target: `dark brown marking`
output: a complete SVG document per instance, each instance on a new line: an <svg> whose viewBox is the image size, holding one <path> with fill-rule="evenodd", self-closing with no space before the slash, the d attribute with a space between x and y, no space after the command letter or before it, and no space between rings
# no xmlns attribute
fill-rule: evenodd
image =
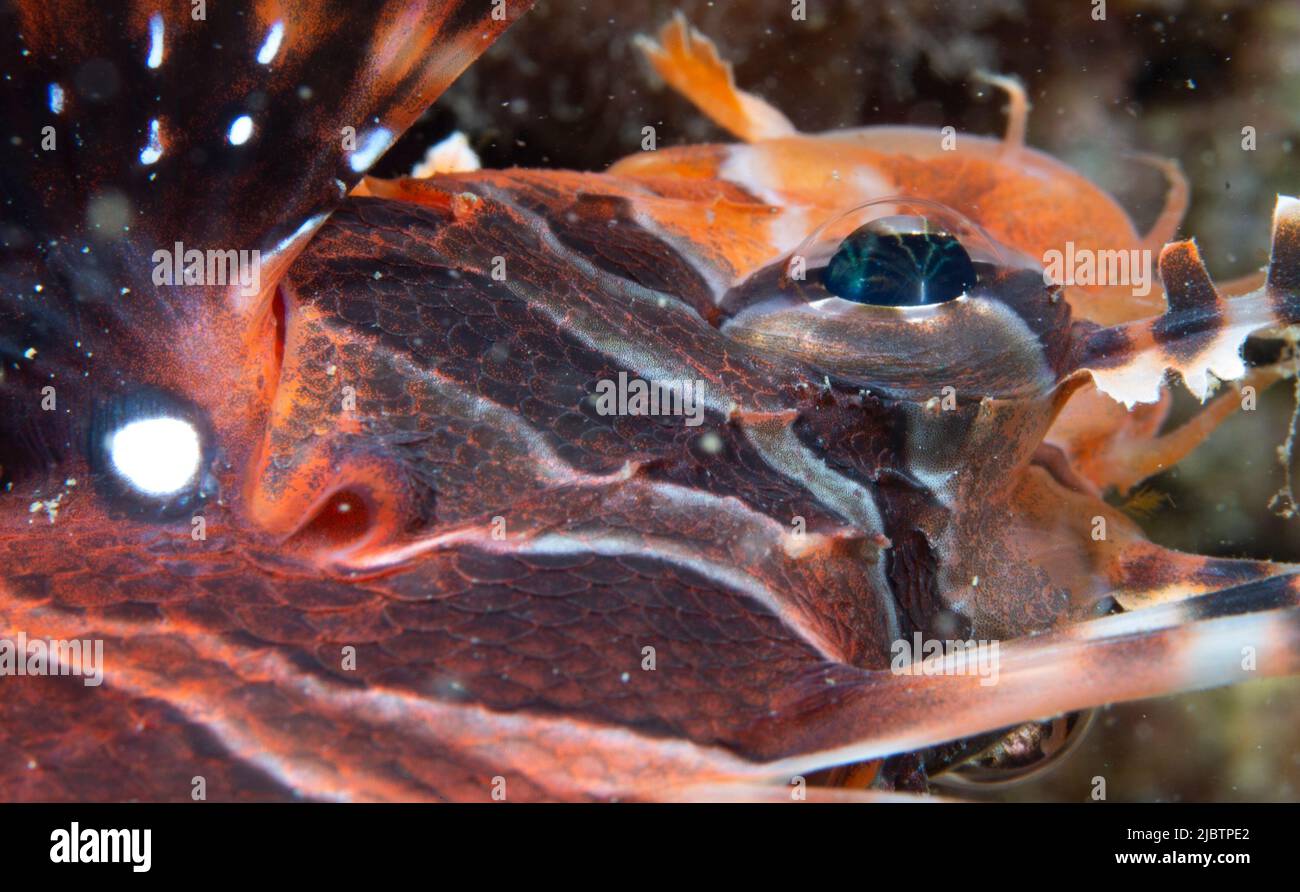
<svg viewBox="0 0 1300 892"><path fill-rule="evenodd" d="M1159 271L1168 301L1168 311L1151 324L1152 337L1172 358L1185 361L1197 355L1209 345L1226 321L1218 294L1193 242L1189 240L1165 245L1159 259Z"/></svg>

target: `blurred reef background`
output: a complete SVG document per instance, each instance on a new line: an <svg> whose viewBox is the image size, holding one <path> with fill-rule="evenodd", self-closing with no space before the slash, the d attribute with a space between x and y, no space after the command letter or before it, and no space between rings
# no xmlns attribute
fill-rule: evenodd
<svg viewBox="0 0 1300 892"><path fill-rule="evenodd" d="M640 148L642 126L655 126L660 147L729 138L656 80L631 43L637 33L652 33L679 9L735 64L738 83L782 109L799 129L811 132L876 124L953 125L959 132L998 134L1004 127L1003 97L969 77L978 68L1019 76L1032 98L1028 142L1070 163L1120 197L1141 228L1153 220L1165 192L1161 175L1130 157L1140 151L1177 159L1191 181L1192 201L1181 235L1195 236L1211 271L1220 282L1257 270L1265 262L1275 193L1300 194L1300 2L1289 0L1109 0L1104 21L1093 20L1094 0L980 0L976 2L901 2L894 0L806 0L806 21L793 21L790 0L648 2L537 0L536 7L467 72L373 171L382 177L406 174L430 145L459 128L489 167L529 166L599 170ZM1289 679L1103 709L1082 745L1051 772L1017 786L982 794L986 799L1087 800L1093 776L1105 776L1110 800L1300 800L1300 680ZM1284 440L1295 402L1289 383L1262 394L1258 411L1239 414L1183 465L1148 481L1161 506L1138 520L1162 544L1203 553L1300 561L1300 519L1277 518L1266 505L1284 481L1276 449ZM1243 127L1255 128L1256 150L1243 150Z"/></svg>

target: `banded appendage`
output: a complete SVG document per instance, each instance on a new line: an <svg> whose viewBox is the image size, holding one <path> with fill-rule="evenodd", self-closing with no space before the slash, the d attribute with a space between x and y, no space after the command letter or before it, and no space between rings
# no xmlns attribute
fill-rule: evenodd
<svg viewBox="0 0 1300 892"><path fill-rule="evenodd" d="M76 676L5 678L0 707L0 785L16 799L186 799L200 774L212 799L489 799L503 781L508 799L786 798L791 778L1095 705L1298 671L1300 579L1288 565L1185 556L1154 545L1097 494L1105 480L1075 458L1082 435L1060 425L1087 377L1133 360L1103 343L1189 343L1176 368L1216 372L1223 342L1193 250L1173 245L1162 262L1171 298L1160 324L1071 314L1033 272L983 263L975 290L923 319L932 349L908 351L896 308L846 307L820 338L792 337L752 300L816 223L825 183L790 180L761 153L699 147L687 177L682 156L624 162L610 175L509 170L366 185L370 196L346 199L278 281L277 344L258 344L238 381L264 398L232 413L185 350L170 350L149 383L184 394L213 421L221 496L203 505L206 535L196 539L189 522L142 521L90 486L63 486L56 502L40 473L19 479L0 516L0 602L0 637L103 640L104 684L91 689ZM1281 203L1267 288L1239 310L1215 297L1219 317L1265 327L1297 321L1294 203ZM1035 384L970 373L949 412L936 393L949 371L940 338L970 348L957 321L982 324L983 346L1013 345ZM997 680L968 672L893 671L892 647L914 636L999 641ZM596 384L620 377L690 383L697 402L680 414L606 414L595 404ZM877 371L880 344L855 332L892 330L898 356L919 362L909 380ZM75 451L53 466L58 480L91 479ZM924 184L920 161L896 157L890 171ZM810 320L833 296L780 309ZM1044 234L1032 229L1005 243L1026 251ZM708 83L732 85L717 59ZM880 197L869 177L849 186Z"/></svg>

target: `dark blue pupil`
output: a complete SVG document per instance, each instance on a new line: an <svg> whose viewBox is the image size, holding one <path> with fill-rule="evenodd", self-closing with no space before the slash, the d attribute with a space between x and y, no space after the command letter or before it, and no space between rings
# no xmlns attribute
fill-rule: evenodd
<svg viewBox="0 0 1300 892"><path fill-rule="evenodd" d="M970 258L957 239L946 233L898 233L877 231L868 223L845 238L821 274L824 287L837 297L860 303L882 306L915 306L949 301L968 291L976 283L976 273Z"/></svg>

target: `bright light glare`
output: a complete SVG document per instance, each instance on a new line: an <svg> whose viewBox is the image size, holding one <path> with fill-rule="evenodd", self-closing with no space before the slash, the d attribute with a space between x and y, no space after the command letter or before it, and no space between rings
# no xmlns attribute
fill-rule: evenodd
<svg viewBox="0 0 1300 892"><path fill-rule="evenodd" d="M247 115L241 115L234 120L229 128L228 137L229 142L234 145L242 145L249 139L253 131L253 123L251 117Z"/></svg>
<svg viewBox="0 0 1300 892"><path fill-rule="evenodd" d="M265 40L256 57L258 62L263 65L268 65L275 57L279 50L284 32L283 22L277 20L271 27Z"/></svg>
<svg viewBox="0 0 1300 892"><path fill-rule="evenodd" d="M129 422L111 436L108 447L111 462L118 474L135 489L149 495L162 496L174 494L191 482L198 472L201 459L201 444L195 427L185 420L164 416Z"/></svg>

